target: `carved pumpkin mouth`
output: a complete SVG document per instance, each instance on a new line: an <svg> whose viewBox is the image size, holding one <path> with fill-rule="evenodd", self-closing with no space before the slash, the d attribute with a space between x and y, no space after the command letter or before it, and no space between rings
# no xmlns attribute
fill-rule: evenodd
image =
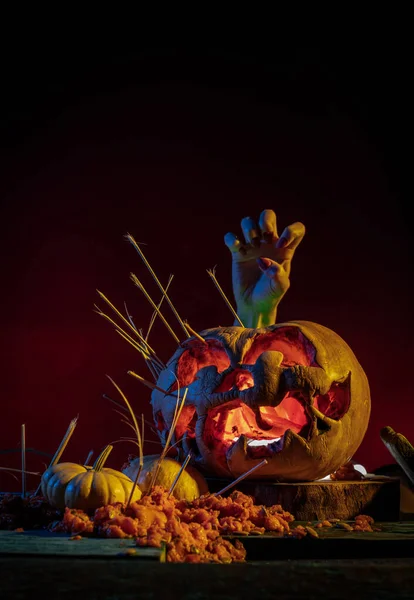
<svg viewBox="0 0 414 600"><path fill-rule="evenodd" d="M254 387L253 378L248 371L236 370L222 384L217 392L211 394L211 399L220 396L221 402L208 410L204 417L198 417L194 406L185 406L176 430L178 439L182 439L184 451L188 452L191 448L197 457L208 454L214 456L215 463L224 471L228 471L228 458L238 446L248 458L256 459L271 458L281 452L295 439L303 448L308 448L313 436L319 436L329 432L331 428L349 409L350 380L349 376L344 382L333 382L327 393L310 396L305 390L287 390L276 406L245 403L245 392Z"/></svg>
<svg viewBox="0 0 414 600"><path fill-rule="evenodd" d="M289 431L307 439L313 420L308 414L300 393L288 392L278 406L263 406L253 407L247 406L240 398L225 403L210 410L206 418L203 435L203 441L209 450L213 452L224 468L227 464L227 454L242 437L246 438L248 455L253 458L270 457L284 448L285 435Z"/></svg>

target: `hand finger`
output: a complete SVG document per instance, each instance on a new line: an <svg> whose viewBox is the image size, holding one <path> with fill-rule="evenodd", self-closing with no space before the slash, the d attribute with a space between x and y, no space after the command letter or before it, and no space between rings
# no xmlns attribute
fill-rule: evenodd
<svg viewBox="0 0 414 600"><path fill-rule="evenodd" d="M296 222L289 226L286 227L276 244L276 248L283 248L291 250L295 250L300 243L303 238L305 234L305 226L300 222Z"/></svg>
<svg viewBox="0 0 414 600"><path fill-rule="evenodd" d="M277 236L277 221L275 211L268 209L262 211L259 218L259 226L262 233L263 238L266 243L272 243Z"/></svg>
<svg viewBox="0 0 414 600"><path fill-rule="evenodd" d="M242 252L243 253L244 248L240 241L235 234L234 234L230 232L224 236L224 240L225 244L229 249L232 253Z"/></svg>
<svg viewBox="0 0 414 600"><path fill-rule="evenodd" d="M246 242L247 243L257 247L260 246L260 233L256 223L251 217L245 217L241 222L241 226Z"/></svg>

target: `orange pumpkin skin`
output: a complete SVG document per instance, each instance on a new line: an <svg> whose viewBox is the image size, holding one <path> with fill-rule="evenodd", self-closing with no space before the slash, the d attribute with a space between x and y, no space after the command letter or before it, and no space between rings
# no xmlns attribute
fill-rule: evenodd
<svg viewBox="0 0 414 600"><path fill-rule="evenodd" d="M42 493L51 506L63 510L67 507L90 511L111 503L127 501L133 486L133 482L121 472L108 468L104 468L98 471L90 467L72 463L59 463L45 470L41 481ZM134 490L132 501L138 501L142 495L140 489L137 485Z"/></svg>
<svg viewBox="0 0 414 600"><path fill-rule="evenodd" d="M72 479L80 473L85 473L87 469L91 468L79 464L66 462L68 463L59 463L48 468L42 475L41 484L42 495L44 496L51 506L64 510L65 506L65 497L66 489Z"/></svg>
<svg viewBox="0 0 414 600"><path fill-rule="evenodd" d="M207 343L192 338L182 343L159 377L157 385L172 394L166 397L156 389L152 395L153 414L160 437L164 442L172 421L176 400L176 376L182 388L188 386L186 401L176 432L183 454L192 448L196 456L195 462L204 472L227 477L238 477L266 458L268 463L251 477L276 481L311 481L325 477L347 462L359 447L367 428L370 414L370 392L367 377L351 349L341 337L327 327L306 321L293 321L259 329L235 327L220 327L199 332Z"/></svg>

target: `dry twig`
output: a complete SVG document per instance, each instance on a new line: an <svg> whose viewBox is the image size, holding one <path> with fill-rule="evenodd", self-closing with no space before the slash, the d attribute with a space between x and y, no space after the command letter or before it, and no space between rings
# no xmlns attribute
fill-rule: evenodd
<svg viewBox="0 0 414 600"><path fill-rule="evenodd" d="M207 271L208 274L225 301L227 305L231 311L236 320L239 322L240 326L244 328L244 326L241 320L237 314L237 313L229 300L225 294L218 281L215 274L215 267L212 269Z"/></svg>
<svg viewBox="0 0 414 600"><path fill-rule="evenodd" d="M187 337L191 337L188 332L182 320L169 297L166 291L162 286L158 278L149 263L137 242L135 240L132 235L128 234L124 237L131 243L138 253L140 257L151 274L154 280L160 289L171 308L179 323Z"/></svg>
<svg viewBox="0 0 414 600"><path fill-rule="evenodd" d="M212 495L214 496L218 496L223 494L243 480L252 473L254 472L261 467L267 464L268 463L267 459L265 459L240 476L235 480L229 484L224 488L218 492Z"/></svg>

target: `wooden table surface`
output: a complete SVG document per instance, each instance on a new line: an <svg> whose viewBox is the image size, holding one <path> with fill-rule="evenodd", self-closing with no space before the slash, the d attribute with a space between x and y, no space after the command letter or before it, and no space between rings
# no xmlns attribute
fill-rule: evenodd
<svg viewBox="0 0 414 600"><path fill-rule="evenodd" d="M366 533L329 529L322 530L320 539L306 538L301 540L266 536L244 538L248 560L245 564L215 565L170 564L160 562L160 555L155 552L128 557L123 553L133 542L129 540L114 540L84 539L71 542L66 534L48 534L44 532L0 532L0 600L38 597L40 592L46 598L72 598L77 593L88 599L127 599L138 598L165 600L174 598L223 600L229 598L248 599L315 598L367 598L371 600L393 598L414 598L414 522L381 523L382 532Z"/></svg>
<svg viewBox="0 0 414 600"><path fill-rule="evenodd" d="M181 598L188 600L220 600L236 598L240 600L322 599L327 598L353 600L360 598L379 600L398 598L412 600L414 596L414 559L363 559L297 560L223 565L205 564L178 564L109 559L54 558L36 557L24 558L0 557L1 600L33 599L37 598L54 599L123 600L142 598L149 600L171 600Z"/></svg>

